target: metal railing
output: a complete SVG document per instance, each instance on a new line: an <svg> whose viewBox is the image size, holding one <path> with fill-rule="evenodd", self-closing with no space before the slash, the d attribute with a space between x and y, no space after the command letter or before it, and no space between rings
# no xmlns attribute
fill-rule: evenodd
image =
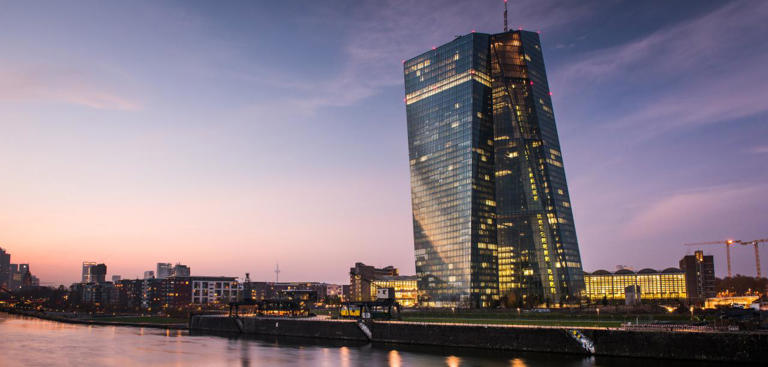
<svg viewBox="0 0 768 367"><path fill-rule="evenodd" d="M487 328L491 327L506 328L516 328L539 329L557 329L564 330L573 329L612 330L622 330L622 327L581 326L569 325L539 325L517 324L513 324L491 323L487 324L483 323L468 323L452 322L448 321L444 322L435 322L400 321L390 320L386 321L380 320L376 320L375 323L409 324L427 326L431 325L452 326L475 327L482 327Z"/></svg>
<svg viewBox="0 0 768 367"><path fill-rule="evenodd" d="M658 331L681 332L709 332L738 331L737 327L734 331L734 327L724 326L700 325L680 324L647 323L636 324L628 323L622 325L621 329L632 331Z"/></svg>

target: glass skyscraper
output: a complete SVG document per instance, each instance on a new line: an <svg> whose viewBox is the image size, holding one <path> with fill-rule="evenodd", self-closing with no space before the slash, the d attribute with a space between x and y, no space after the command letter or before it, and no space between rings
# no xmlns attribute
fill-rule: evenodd
<svg viewBox="0 0 768 367"><path fill-rule="evenodd" d="M504 297L519 303L569 302L583 290L583 277L563 166L538 35L532 32L512 31L494 35L475 33L464 36L404 62L416 267L422 305L440 307L491 307Z"/></svg>

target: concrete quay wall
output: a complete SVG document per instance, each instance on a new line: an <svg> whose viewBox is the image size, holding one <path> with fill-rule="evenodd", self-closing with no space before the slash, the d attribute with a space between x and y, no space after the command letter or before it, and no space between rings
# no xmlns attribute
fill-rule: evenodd
<svg viewBox="0 0 768 367"><path fill-rule="evenodd" d="M282 336L289 336L347 340L370 341L354 321L315 320L283 318L265 318L247 317L238 319L219 316L193 316L190 321L190 331L222 332Z"/></svg>
<svg viewBox="0 0 768 367"><path fill-rule="evenodd" d="M371 335L370 339L355 322L344 320L323 320L272 318L242 318L239 322L233 318L217 316L193 316L190 322L190 330L195 331L221 332L350 340L405 344L479 348L495 350L508 350L581 354L587 354L581 343L569 335L571 328L543 327L513 327L497 325L481 325L393 322L366 322L366 327ZM712 332L636 331L612 329L583 329L577 329L594 344L594 354L607 356L720 361L768 364L768 333Z"/></svg>
<svg viewBox="0 0 768 367"><path fill-rule="evenodd" d="M374 322L372 327L373 341L381 342L479 348L526 351L587 354L577 341L569 336L567 329L549 328L525 328L472 325L429 324L413 323Z"/></svg>
<svg viewBox="0 0 768 367"><path fill-rule="evenodd" d="M592 340L595 346L595 354L614 356L674 359L703 360L768 364L768 333L724 332L678 332L656 331L641 331L602 329L581 330L585 336Z"/></svg>

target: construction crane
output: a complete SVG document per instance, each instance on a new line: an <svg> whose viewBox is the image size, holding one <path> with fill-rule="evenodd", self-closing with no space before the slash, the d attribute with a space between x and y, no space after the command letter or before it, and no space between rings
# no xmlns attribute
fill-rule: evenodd
<svg viewBox="0 0 768 367"><path fill-rule="evenodd" d="M728 277L732 277L731 259L730 250L732 245L737 244L745 246L754 245L757 278L762 278L758 244L768 243L768 238L763 239L753 240L749 241L735 240L709 241L710 242L690 243L684 245L686 246L716 245L725 245L726 249L727 267L727 271Z"/></svg>

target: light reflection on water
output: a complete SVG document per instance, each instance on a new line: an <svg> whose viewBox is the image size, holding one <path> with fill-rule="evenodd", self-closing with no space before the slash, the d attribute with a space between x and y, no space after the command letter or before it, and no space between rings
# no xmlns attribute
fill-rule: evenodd
<svg viewBox="0 0 768 367"><path fill-rule="evenodd" d="M355 342L297 338L251 337L232 337L208 335L190 335L187 331L141 328L66 324L0 313L0 366L52 366L71 365L104 366L336 366L394 367L415 366L487 366L538 367L561 366L571 367L608 366L646 367L650 360L636 359L594 358L563 354L521 353L451 348L436 348L395 345L374 345ZM654 367L662 367L699 364L653 360Z"/></svg>
<svg viewBox="0 0 768 367"><path fill-rule="evenodd" d="M388 355L389 367L401 367L402 365L402 360L397 350L391 350Z"/></svg>

